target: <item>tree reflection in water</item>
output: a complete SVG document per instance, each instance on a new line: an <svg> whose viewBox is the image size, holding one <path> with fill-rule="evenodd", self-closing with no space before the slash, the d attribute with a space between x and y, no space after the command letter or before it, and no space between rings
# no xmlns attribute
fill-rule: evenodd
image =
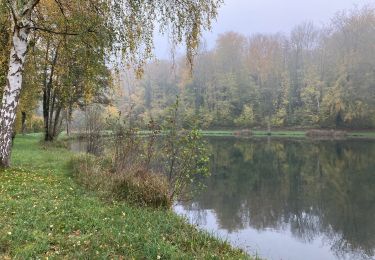
<svg viewBox="0 0 375 260"><path fill-rule="evenodd" d="M230 233L249 227L262 231L271 229L282 232L290 231L295 239L308 243L321 236L338 258L350 255L355 258L373 258L375 249L375 142L354 140L338 141L276 140L269 142L263 139L257 139L209 138L212 154L212 175L207 181L207 188L192 201L183 205L187 209L194 209L199 218L200 223L206 221L204 211L211 210L215 213L219 226Z"/></svg>

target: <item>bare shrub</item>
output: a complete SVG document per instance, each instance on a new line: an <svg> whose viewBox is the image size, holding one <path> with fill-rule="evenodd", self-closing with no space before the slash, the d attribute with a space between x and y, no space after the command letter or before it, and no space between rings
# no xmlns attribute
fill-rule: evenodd
<svg viewBox="0 0 375 260"><path fill-rule="evenodd" d="M93 154L98 155L102 152L103 148L103 144L102 133L105 128L105 121L102 114L102 110L100 106L93 105L86 107L85 112L85 124L84 135L87 141L87 152Z"/></svg>
<svg viewBox="0 0 375 260"><path fill-rule="evenodd" d="M129 127L123 122L119 119L112 127L112 139L113 143L111 149L112 147L112 159L115 172L120 173L131 168L136 166L139 162L139 156L141 153L141 141L138 135L138 130L130 125Z"/></svg>
<svg viewBox="0 0 375 260"><path fill-rule="evenodd" d="M170 109L165 123L163 127L165 132L162 152L163 170L164 175L167 177L169 188L169 196L172 201L184 197L188 197L193 190L191 184L195 182L195 188L201 188L199 178L209 175L209 171L208 164L209 160L208 153L206 146L202 139L202 136L198 130L194 129L190 131L184 131L179 124L179 98Z"/></svg>

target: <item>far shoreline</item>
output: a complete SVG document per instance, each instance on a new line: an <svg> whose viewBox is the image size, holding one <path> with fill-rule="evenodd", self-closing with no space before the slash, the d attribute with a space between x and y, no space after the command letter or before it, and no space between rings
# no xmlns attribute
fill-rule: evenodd
<svg viewBox="0 0 375 260"><path fill-rule="evenodd" d="M201 130L203 136L222 136L245 137L265 137L269 136L274 137L300 138L314 139L307 136L306 137L306 133L311 130L317 130L315 129L294 130L288 129L289 130L281 129L277 129L269 131L265 130L238 129L234 129L230 130ZM341 139L349 138L358 138L375 139L375 130L344 130L348 134ZM249 131L250 130L252 134L244 135L240 135L243 130ZM332 129L334 132L338 130ZM320 130L322 129L317 129Z"/></svg>
<svg viewBox="0 0 375 260"><path fill-rule="evenodd" d="M288 138L309 139L313 140L316 139L320 139L319 136L315 137L310 137L306 135L307 132L312 130L345 131L346 135L338 138L326 136L322 136L320 137L326 140L334 140L357 139L366 139L375 140L375 130L352 130L330 129L321 129L317 128L305 129L302 130L298 129L295 130L291 129L277 129L269 131L259 129L255 130L249 129L234 129L204 130L200 129L202 136L209 137L230 137L243 138L260 137L258 138L267 137ZM85 139L85 133L74 132L69 136L64 132L60 134L59 139L67 140L68 139ZM106 137L111 135L111 131L105 131L101 133L101 137ZM146 130L139 130L139 135L146 135L152 132ZM32 133L35 135L44 134L42 133ZM164 135L161 132L160 135Z"/></svg>

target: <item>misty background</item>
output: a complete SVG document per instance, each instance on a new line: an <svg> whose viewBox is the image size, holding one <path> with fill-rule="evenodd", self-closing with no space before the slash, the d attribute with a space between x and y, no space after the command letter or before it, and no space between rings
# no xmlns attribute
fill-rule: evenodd
<svg viewBox="0 0 375 260"><path fill-rule="evenodd" d="M362 7L371 4L375 2L368 0L321 0L308 1L294 0L225 0L218 13L217 21L213 23L211 31L206 31L203 35L202 40L207 46L210 49L214 47L218 35L230 31L237 32L248 36L258 33L284 33L288 34L295 26L304 22L312 22L319 27L328 24L334 15L345 10ZM159 59L167 59L171 57L170 45L168 42L167 37L159 35L155 35L155 56ZM184 48L180 46L178 50L178 54L184 54Z"/></svg>

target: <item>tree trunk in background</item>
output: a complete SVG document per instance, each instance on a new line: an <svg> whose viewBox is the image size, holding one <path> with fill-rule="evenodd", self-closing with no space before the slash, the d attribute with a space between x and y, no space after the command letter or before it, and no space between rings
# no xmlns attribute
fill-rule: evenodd
<svg viewBox="0 0 375 260"><path fill-rule="evenodd" d="M71 134L71 130L72 114L72 106L70 102L69 106L66 111L66 130L67 136L70 136Z"/></svg>
<svg viewBox="0 0 375 260"><path fill-rule="evenodd" d="M21 130L23 135L25 135L26 127L26 112L23 111L21 112L22 116L22 120L21 118L22 124L22 130Z"/></svg>
<svg viewBox="0 0 375 260"><path fill-rule="evenodd" d="M60 119L61 107L60 105L56 108L55 115L53 123L53 130L51 136L52 134L52 140L53 140L58 136L61 126L62 119ZM52 121L51 122L52 124Z"/></svg>
<svg viewBox="0 0 375 260"><path fill-rule="evenodd" d="M69 112L67 110L66 113L66 132L67 136L70 136L70 125L69 114L68 116Z"/></svg>
<svg viewBox="0 0 375 260"><path fill-rule="evenodd" d="M0 166L7 167L10 165L10 161L12 138L13 129L16 116L16 110L19 102L19 98L22 85L22 76L28 45L28 37L31 29L26 25L22 27L15 25L13 30L12 41L12 45L10 54L9 67L7 77L6 85L4 89L1 107L0 110Z"/></svg>
<svg viewBox="0 0 375 260"><path fill-rule="evenodd" d="M58 111L55 111L57 106L57 95L56 90L54 87L54 77L55 67L57 62L58 56L58 52L60 44L57 45L54 54L53 59L50 65L48 65L48 53L53 52L53 47L48 44L47 48L45 72L45 81L43 91L43 115L45 131L45 135L44 140L48 142L54 141L57 132L56 130L57 124L54 123L54 118L58 120L60 115L60 110L61 109L57 108ZM49 70L49 75L47 74Z"/></svg>

